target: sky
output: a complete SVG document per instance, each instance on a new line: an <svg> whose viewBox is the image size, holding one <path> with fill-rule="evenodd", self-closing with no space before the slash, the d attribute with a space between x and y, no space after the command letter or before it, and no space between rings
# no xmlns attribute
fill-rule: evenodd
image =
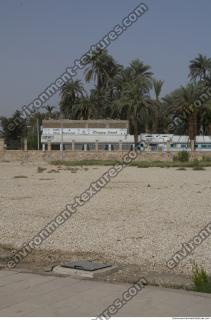
<svg viewBox="0 0 211 320"><path fill-rule="evenodd" d="M70 66L88 50L90 46L96 43L137 6L140 2L136 0L0 0L0 116L10 116L15 110L31 103L44 89ZM113 56L117 62L126 66L134 59L138 58L151 67L155 77L165 81L162 96L181 86L186 84L188 80L188 68L190 60L194 58L200 53L211 57L211 43L210 39L211 23L210 15L211 9L211 0L144 0L149 10L123 34L109 46L108 50ZM58 106L59 96L57 95L49 100L49 104ZM84 81L82 72L77 77Z"/></svg>

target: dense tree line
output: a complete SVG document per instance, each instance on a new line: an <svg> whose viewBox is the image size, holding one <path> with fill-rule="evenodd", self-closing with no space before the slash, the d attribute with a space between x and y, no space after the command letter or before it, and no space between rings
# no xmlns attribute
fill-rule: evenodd
<svg viewBox="0 0 211 320"><path fill-rule="evenodd" d="M41 123L42 119L57 119L61 118L70 119L128 119L130 124L130 133L134 135L135 144L138 142L138 136L141 132L154 133L165 133L184 134L189 136L192 141L198 134L211 135L211 89L210 95L204 95L201 105L196 103L201 95L211 86L211 59L200 54L194 59L190 63L189 67L188 84L179 88L162 98L161 97L164 81L155 79L151 67L138 59L131 61L130 65L125 67L117 63L114 59L105 49L99 53L94 55L86 63L84 70L84 81L91 84L91 90L85 89L85 84L80 80L74 80L67 82L61 89L60 96L59 111L51 106L44 107L46 111L33 114L30 119L23 120L23 124L17 127L15 131L11 132L7 129L7 124L17 115L18 111L10 118L2 118L2 124L7 140L17 140L27 135L31 148L35 148L37 139L37 122Z"/></svg>

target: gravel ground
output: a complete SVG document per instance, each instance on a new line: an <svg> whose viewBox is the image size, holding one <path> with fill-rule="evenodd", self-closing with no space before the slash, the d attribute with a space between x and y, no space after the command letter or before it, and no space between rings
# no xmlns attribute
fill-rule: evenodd
<svg viewBox="0 0 211 320"><path fill-rule="evenodd" d="M48 250L59 250L72 253L81 253L99 255L117 262L127 264L135 264L141 266L143 270L159 272L169 272L166 262L173 254L181 248L182 243L189 241L203 228L211 221L211 168L207 168L206 171L194 171L190 169L179 171L173 168L136 168L131 167L125 169L88 203L83 207L64 225L52 235L42 244L41 249ZM37 173L37 165L28 163L0 163L0 208L1 212L0 233L0 245L7 245L13 248L18 247L35 235L41 229L75 197L88 188L90 183L97 180L109 167L95 167L79 168L74 173L69 170L60 169L46 164L41 165L48 169L41 173ZM173 272L180 274L190 274L193 260L204 266L209 273L211 273L211 253L210 249L211 241L211 236L197 248L194 253L180 263ZM59 172L48 172L53 169Z"/></svg>

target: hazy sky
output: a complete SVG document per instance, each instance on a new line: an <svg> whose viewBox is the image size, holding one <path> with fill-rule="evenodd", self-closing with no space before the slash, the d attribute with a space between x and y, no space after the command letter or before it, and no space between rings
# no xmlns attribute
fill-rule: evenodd
<svg viewBox="0 0 211 320"><path fill-rule="evenodd" d="M0 115L9 115L23 105L29 104L42 91L63 72L67 66L71 66L74 60L78 58L117 24L132 10L141 2L134 0L0 0L0 44L1 48L0 63ZM211 42L210 38L211 24L211 0L145 0L150 10L109 47L109 51L119 63L126 65L134 58L139 58L151 66L156 77L165 81L163 92L165 94L187 82L188 69L189 61L200 53L211 56ZM58 106L58 97L54 97L48 102Z"/></svg>

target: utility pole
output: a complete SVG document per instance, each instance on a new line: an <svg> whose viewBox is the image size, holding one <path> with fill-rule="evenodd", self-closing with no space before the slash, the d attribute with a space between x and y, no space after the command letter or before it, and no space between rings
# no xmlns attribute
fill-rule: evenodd
<svg viewBox="0 0 211 320"><path fill-rule="evenodd" d="M40 149L40 135L39 124L39 120L37 117L37 147L39 151Z"/></svg>
<svg viewBox="0 0 211 320"><path fill-rule="evenodd" d="M63 116L61 113L60 117L60 121L61 135L61 142L60 147L61 155L61 159L63 162Z"/></svg>

